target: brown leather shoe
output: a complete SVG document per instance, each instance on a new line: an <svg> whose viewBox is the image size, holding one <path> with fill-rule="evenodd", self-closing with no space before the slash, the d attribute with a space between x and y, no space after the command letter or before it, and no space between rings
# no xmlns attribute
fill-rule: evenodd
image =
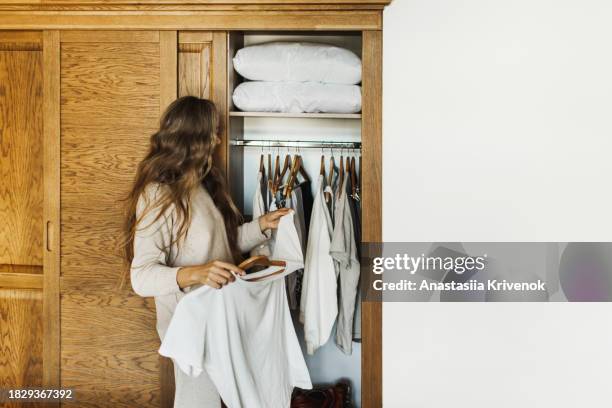
<svg viewBox="0 0 612 408"><path fill-rule="evenodd" d="M332 386L315 388L311 390L306 390L296 389L292 398L291 408L351 408L350 397L350 386L345 383L339 383Z"/></svg>

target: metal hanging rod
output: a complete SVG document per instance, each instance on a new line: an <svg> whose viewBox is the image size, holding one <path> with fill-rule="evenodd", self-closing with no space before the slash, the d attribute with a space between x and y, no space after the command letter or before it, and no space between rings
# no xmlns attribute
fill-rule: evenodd
<svg viewBox="0 0 612 408"><path fill-rule="evenodd" d="M288 147L311 148L320 148L343 149L361 149L361 142L349 142L327 141L300 141L278 140L230 140L230 145L237 146L251 146L275 148L278 147Z"/></svg>

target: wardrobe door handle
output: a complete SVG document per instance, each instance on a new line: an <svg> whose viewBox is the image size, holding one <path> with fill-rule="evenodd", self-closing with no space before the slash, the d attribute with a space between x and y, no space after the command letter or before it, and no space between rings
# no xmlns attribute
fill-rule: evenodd
<svg viewBox="0 0 612 408"><path fill-rule="evenodd" d="M52 250L52 238L53 228L52 230L53 225L51 221L47 221L46 224L46 250L49 252L53 251Z"/></svg>

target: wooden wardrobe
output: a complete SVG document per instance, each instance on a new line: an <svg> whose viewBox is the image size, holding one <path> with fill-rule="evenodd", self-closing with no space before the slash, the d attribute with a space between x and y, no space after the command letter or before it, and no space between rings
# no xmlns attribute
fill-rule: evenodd
<svg viewBox="0 0 612 408"><path fill-rule="evenodd" d="M231 91L232 32L356 32L361 35L363 69L361 130L363 162L368 164L362 180L363 242L381 241L382 159L382 10L389 0L20 0L0 0L0 387L75 388L78 407L172 407L173 383L171 363L159 357L153 299L143 299L132 293L129 283L121 288L120 276L124 266L116 242L121 225L123 199L164 108L178 96L193 95L213 100L223 112L226 124L217 160L228 170ZM362 407L382 407L382 304L365 301L362 310Z"/></svg>

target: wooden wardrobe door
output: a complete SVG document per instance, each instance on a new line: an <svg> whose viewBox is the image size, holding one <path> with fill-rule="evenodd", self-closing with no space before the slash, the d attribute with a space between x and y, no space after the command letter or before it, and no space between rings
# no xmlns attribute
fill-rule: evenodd
<svg viewBox="0 0 612 408"><path fill-rule="evenodd" d="M215 153L214 162L222 171L226 171L228 158L227 143L227 125L225 121L228 103L227 82L227 46L228 36L226 32L203 32L185 31L179 32L178 39L179 43L178 64L178 88L179 96L185 96L190 95L212 100L219 110L221 123L219 136L222 141Z"/></svg>
<svg viewBox="0 0 612 408"><path fill-rule="evenodd" d="M219 109L220 118L225 118L226 102L226 54L227 32L201 32L189 31L178 33L178 77L177 84L179 97L186 96L195 96L200 98L211 99ZM174 385L173 363L168 359L162 357L160 371L162 384L161 407L173 407ZM225 126L222 125L220 137L222 142L215 154L215 162L221 169L225 169L227 159Z"/></svg>
<svg viewBox="0 0 612 408"><path fill-rule="evenodd" d="M43 271L43 118L42 114L43 98L43 53L41 32L0 32L0 349L0 384L6 388L32 387L41 386L43 381L42 368L43 340L43 298L42 293ZM6 403L3 407L16 407L22 405Z"/></svg>
<svg viewBox="0 0 612 408"><path fill-rule="evenodd" d="M67 31L61 33L61 375L61 386L75 388L80 407L152 407L161 405L160 391L161 385L154 303L152 298L142 298L134 294L128 280L122 288L119 279L126 268L117 245L123 218L122 204L135 175L136 167L146 152L151 134L157 129L160 113L177 95L177 34L173 31Z"/></svg>

